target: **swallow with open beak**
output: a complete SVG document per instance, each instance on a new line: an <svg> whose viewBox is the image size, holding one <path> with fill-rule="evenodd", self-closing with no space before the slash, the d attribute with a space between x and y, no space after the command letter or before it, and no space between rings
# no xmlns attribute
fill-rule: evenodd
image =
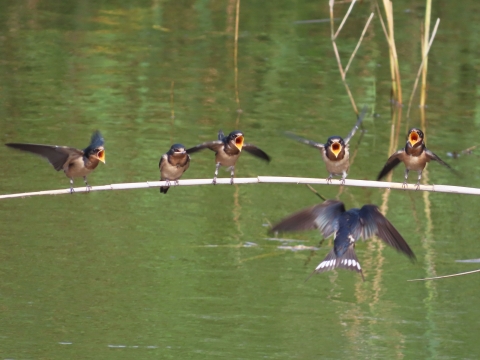
<svg viewBox="0 0 480 360"><path fill-rule="evenodd" d="M63 170L66 175L70 180L70 192L73 193L74 178L79 177L83 177L88 191L91 188L87 181L87 177L98 165L100 161L105 163L105 156L104 139L99 131L93 133L89 146L83 150L65 146L47 145L23 143L7 143L6 146L16 149L29 152L46 158L53 166L58 171Z"/></svg>
<svg viewBox="0 0 480 360"><path fill-rule="evenodd" d="M328 182L331 182L333 176L343 176L340 180L344 185L350 165L349 160L349 142L361 124L366 114L367 109L365 106L358 118L356 124L348 135L344 139L339 136L330 136L325 144L319 143L302 138L292 133L287 132L286 135L291 138L300 142L319 149L321 153L323 161L325 162L326 168L329 173Z"/></svg>
<svg viewBox="0 0 480 360"><path fill-rule="evenodd" d="M377 181L380 180L396 167L400 162L404 162L405 166L405 180L403 184L403 188L407 186L408 175L410 170L418 172L418 178L416 188L418 190L423 171L427 163L433 159L453 171L452 168L435 154L426 148L424 140L424 133L419 128L413 128L408 131L406 146L404 148L396 152L390 156L377 178Z"/></svg>
<svg viewBox="0 0 480 360"><path fill-rule="evenodd" d="M302 210L287 217L273 227L270 231L279 232L303 231L314 229L318 229L326 239L334 233L334 247L316 268L312 274L325 272L337 268L343 268L360 273L364 279L361 266L354 251L355 243L360 237L366 240L376 235L388 245L405 254L412 260L416 259L413 252L407 243L391 223L382 215L377 206L373 205L364 205L361 209L353 208L347 211L343 203L335 200L328 200L320 204Z"/></svg>
<svg viewBox="0 0 480 360"><path fill-rule="evenodd" d="M244 143L244 134L240 131L233 131L227 136L225 136L222 130L219 130L218 136L218 140L203 143L186 150L188 155L207 148L215 152L215 161L216 165L215 174L213 179L213 183L215 186L217 180L218 172L220 166L228 167L231 172L231 179L230 183L234 184L235 165L242 151L243 150L263 160L270 161L270 157L263 151L254 145L246 143Z"/></svg>
<svg viewBox="0 0 480 360"><path fill-rule="evenodd" d="M166 194L169 188L170 181L175 181L178 185L178 181L186 170L187 170L190 164L190 157L187 153L184 146L181 144L175 144L171 146L170 150L161 157L159 162L160 176L160 181L167 181L167 186L160 187L160 192Z"/></svg>

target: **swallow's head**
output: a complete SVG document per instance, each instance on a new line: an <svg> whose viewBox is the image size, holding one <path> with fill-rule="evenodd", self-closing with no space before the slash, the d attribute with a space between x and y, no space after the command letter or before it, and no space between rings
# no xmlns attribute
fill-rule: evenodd
<svg viewBox="0 0 480 360"><path fill-rule="evenodd" d="M241 151L243 147L244 141L244 135L241 131L235 130L230 133L227 138L227 142L237 147L237 149Z"/></svg>
<svg viewBox="0 0 480 360"><path fill-rule="evenodd" d="M424 139L424 134L421 129L415 128L413 128L409 130L407 137L407 141L411 146L412 147L418 146L422 144Z"/></svg>
<svg viewBox="0 0 480 360"><path fill-rule="evenodd" d="M168 153L170 155L183 155L186 153L185 146L181 144L173 144L170 149Z"/></svg>
<svg viewBox="0 0 480 360"><path fill-rule="evenodd" d="M97 129L92 135L90 145L85 149L84 150L84 154L89 158L93 157L93 158L97 159L102 162L105 163L105 156L104 139L100 132Z"/></svg>
<svg viewBox="0 0 480 360"><path fill-rule="evenodd" d="M345 147L345 146L344 142L342 138L338 136L331 136L327 141L326 146L326 150L330 152L337 158Z"/></svg>

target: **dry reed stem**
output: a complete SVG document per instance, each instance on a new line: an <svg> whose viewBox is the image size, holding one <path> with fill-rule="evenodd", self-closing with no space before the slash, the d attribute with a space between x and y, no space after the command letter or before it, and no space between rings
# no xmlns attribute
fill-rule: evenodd
<svg viewBox="0 0 480 360"><path fill-rule="evenodd" d="M238 85L238 42L239 24L240 2L240 0L237 0L236 5L235 29L234 46L234 71L235 93L235 98L237 105L237 110L241 109L240 108L240 103Z"/></svg>
<svg viewBox="0 0 480 360"><path fill-rule="evenodd" d="M358 50L365 35L367 29L372 19L373 19L374 13L372 12L363 30L359 40L347 64L344 71L345 77L351 64Z"/></svg>
<svg viewBox="0 0 480 360"><path fill-rule="evenodd" d="M335 40L343 27L352 10L354 5L356 2L356 0L353 0L350 5L342 21L337 30L333 36L332 40ZM332 13L333 11L333 0L331 3L332 9Z"/></svg>
<svg viewBox="0 0 480 360"><path fill-rule="evenodd" d="M407 281L411 282L416 281L423 281L440 279L466 275L474 273L480 272L480 268L475 270L470 271L466 272L458 273L448 275L432 277L428 278L423 278L407 280Z"/></svg>
<svg viewBox="0 0 480 360"><path fill-rule="evenodd" d="M422 86L420 104L421 108L425 106L426 98L426 84L427 80L428 60L428 52L430 45L426 48L425 44L429 43L429 35L431 19L431 0L426 0L425 20L424 33L423 45L424 43L423 49L422 58L425 59L425 64L422 71ZM437 18L437 23L439 21ZM432 39L434 36L432 34Z"/></svg>
<svg viewBox="0 0 480 360"><path fill-rule="evenodd" d="M428 62L428 54L432 45L434 39L436 35L440 21L439 17L436 22L435 26L432 32L432 35L429 41L425 51L415 80L414 85L411 96L410 97L407 114L407 118L409 118L409 116L414 95L416 91L421 72L422 74L423 72L424 66L426 66ZM423 105L422 105L421 101L419 106L424 107L424 102ZM422 87L422 92L424 89L424 87Z"/></svg>

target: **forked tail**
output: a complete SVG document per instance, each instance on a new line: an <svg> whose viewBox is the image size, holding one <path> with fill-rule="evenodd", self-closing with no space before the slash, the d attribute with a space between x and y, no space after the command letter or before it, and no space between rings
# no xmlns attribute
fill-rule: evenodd
<svg viewBox="0 0 480 360"><path fill-rule="evenodd" d="M364 279L363 273L361 267L354 250L354 246L352 243L341 257L337 257L333 248L325 258L316 268L312 273L306 280L308 280L312 275L316 273L320 273L332 270L336 268L344 268L349 270L358 272L362 277L363 281Z"/></svg>

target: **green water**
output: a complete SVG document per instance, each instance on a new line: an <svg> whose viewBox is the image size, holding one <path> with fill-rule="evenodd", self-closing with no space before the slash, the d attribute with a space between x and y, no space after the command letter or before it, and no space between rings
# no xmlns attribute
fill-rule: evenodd
<svg viewBox="0 0 480 360"><path fill-rule="evenodd" d="M303 281L328 252L332 240L325 241L319 250L292 251L278 246L319 246L320 236L316 231L287 235L288 241L268 240L267 227L292 212L320 201L305 186L265 184L259 185L178 187L161 196L157 189L124 191L0 200L0 359L159 359L316 359L477 359L480 352L479 333L478 274L432 282L406 282L410 279L474 270L479 264L455 263L458 259L480 258L477 223L480 206L475 196L395 191L388 196L387 215L417 254L417 264L375 241L360 243L356 249L367 279L348 271L329 272ZM296 21L329 18L327 2L311 1L240 2L238 54L238 106L235 99L234 54L235 1L110 1L8 0L0 3L0 134L2 142L30 142L85 147L93 130L100 129L106 140L106 165L101 164L89 178L90 185L159 180L158 159L175 141L189 146L215 139L217 130L243 129L247 141L256 144L273 157L270 165L244 154L237 165L237 177L262 175L318 177L328 176L317 151L282 137L287 130L321 142L334 133L345 137L356 119L340 77L331 44L329 23L300 23ZM435 1L432 16L442 21L429 58L427 126L427 146L464 175L460 178L434 162L428 167L429 183L478 187L480 176L478 154L451 159L446 154L476 145L480 134L478 71L479 3L474 1ZM348 176L353 179L374 179L388 157L391 126L388 48L377 15L346 77L358 106L366 104L378 115L364 120L365 133ZM39 158L4 147L0 148L1 194L67 188L68 179ZM420 30L424 9L423 1L395 1L395 27L406 105L420 61ZM371 203L381 206L385 199L383 190L321 186L316 188L324 197L341 199L349 208ZM337 41L345 66L371 9L370 2L357 4ZM214 172L213 153L196 153L184 178L211 178ZM409 120L403 115L399 139L401 148L407 127L420 125L417 98ZM402 181L404 171L399 166L392 179ZM335 17L341 17L348 7L337 5ZM356 148L360 135L352 139L352 149Z"/></svg>

